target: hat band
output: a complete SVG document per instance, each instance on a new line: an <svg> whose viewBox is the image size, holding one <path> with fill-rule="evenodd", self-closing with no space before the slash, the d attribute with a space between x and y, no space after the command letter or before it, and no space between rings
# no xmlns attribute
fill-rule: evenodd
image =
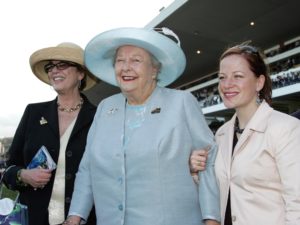
<svg viewBox="0 0 300 225"><path fill-rule="evenodd" d="M154 28L154 30L167 36L168 35L173 37L177 40L177 44L180 48L181 44L181 43L178 36L170 29L165 27L161 27L163 28Z"/></svg>

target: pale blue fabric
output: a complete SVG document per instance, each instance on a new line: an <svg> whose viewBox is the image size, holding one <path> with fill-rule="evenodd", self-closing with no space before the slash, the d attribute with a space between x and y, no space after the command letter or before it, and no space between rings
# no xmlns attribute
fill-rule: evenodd
<svg viewBox="0 0 300 225"><path fill-rule="evenodd" d="M209 129L198 103L192 94L188 92L157 87L146 104L145 119L140 127L136 128L126 144L126 154L123 143L125 122L125 108L126 102L123 94L117 94L102 101L99 106L89 133L85 152L77 176L70 210L70 214L82 215L83 219L87 217L94 201L96 205L97 225L202 225L202 219L215 219L220 220L219 199L219 194L214 172L214 162L217 150L213 135ZM195 184L190 174L189 165L189 157L192 150L205 147L208 145L212 146L208 159L206 171L200 173L200 186Z"/></svg>

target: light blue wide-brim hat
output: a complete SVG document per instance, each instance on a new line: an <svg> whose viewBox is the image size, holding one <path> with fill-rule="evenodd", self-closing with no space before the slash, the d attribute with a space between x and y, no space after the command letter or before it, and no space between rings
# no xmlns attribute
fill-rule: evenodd
<svg viewBox="0 0 300 225"><path fill-rule="evenodd" d="M157 85L163 87L168 85L175 81L179 77L180 77L184 70L186 65L186 58L184 53L180 46L180 42L176 34L167 28L160 28L156 31L152 29L140 28L132 28L128 27L126 28L119 28L110 30L99 34L92 39L86 46L84 56L85 64L89 71L102 80L114 86L118 86L115 75L113 64L114 57L117 49L122 46L127 45L131 45L143 48L152 54L161 64L161 69L158 75ZM172 36L176 39L178 43L163 34L162 33Z"/></svg>

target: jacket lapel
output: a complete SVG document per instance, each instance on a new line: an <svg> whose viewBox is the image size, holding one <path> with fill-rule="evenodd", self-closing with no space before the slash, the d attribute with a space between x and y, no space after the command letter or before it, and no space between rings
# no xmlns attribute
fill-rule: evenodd
<svg viewBox="0 0 300 225"><path fill-rule="evenodd" d="M262 102L260 106L247 125L243 133L240 137L238 142L235 147L232 155L233 141L234 129L234 125L236 118L236 113L231 119L231 120L217 132L217 138L220 140L219 143L221 147L219 150L222 156L223 162L225 166L227 174L230 174L231 166L232 162L235 158L235 156L241 152L245 147L250 140L252 135L256 132L265 132L267 125L267 120L273 109L265 102Z"/></svg>
<svg viewBox="0 0 300 225"><path fill-rule="evenodd" d="M264 133L266 129L267 125L267 121L269 116L273 109L265 102L264 103L263 101L257 110L248 123L244 131L240 137L238 142L234 150L233 158L241 151L242 151L247 144L253 134L256 132Z"/></svg>
<svg viewBox="0 0 300 225"><path fill-rule="evenodd" d="M47 124L52 132L53 132L58 139L59 139L59 132L58 121L57 104L57 97L56 99L50 102L49 102L41 113L41 118L45 118L43 119L47 120Z"/></svg>
<svg viewBox="0 0 300 225"><path fill-rule="evenodd" d="M221 129L217 134L218 137L217 138L221 141L217 144L220 144L220 146L228 146L219 148L220 153L221 153L224 165L226 169L226 174L230 174L231 164L232 158L233 138L233 128L236 115L234 115L232 119L223 127Z"/></svg>

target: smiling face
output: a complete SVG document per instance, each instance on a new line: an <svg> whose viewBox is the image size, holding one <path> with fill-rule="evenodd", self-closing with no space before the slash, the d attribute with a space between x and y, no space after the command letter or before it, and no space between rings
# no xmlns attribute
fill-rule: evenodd
<svg viewBox="0 0 300 225"><path fill-rule="evenodd" d="M257 107L256 101L257 97L257 93L263 88L265 80L265 76L261 75L257 78L251 70L249 64L245 58L240 55L236 54L232 54L227 56L221 60L220 64L219 73L219 87L218 85L219 92L223 100L224 104L227 108L233 108L237 110L245 109L250 110Z"/></svg>
<svg viewBox="0 0 300 225"><path fill-rule="evenodd" d="M115 62L115 72L117 81L122 92L127 98L129 104L143 104L146 100L151 94L156 86L156 78L158 73L158 69L154 65L151 56L147 51L142 48L137 47L129 45L127 45L119 48L116 53Z"/></svg>
<svg viewBox="0 0 300 225"><path fill-rule="evenodd" d="M60 68L59 66L55 66L50 70L48 72L48 77L51 85L57 93L64 93L76 90L80 90L77 88L79 87L79 83L84 77L84 72L79 70L76 66L71 65L69 66L65 66ZM57 61L53 60L50 64L58 65L62 61Z"/></svg>

